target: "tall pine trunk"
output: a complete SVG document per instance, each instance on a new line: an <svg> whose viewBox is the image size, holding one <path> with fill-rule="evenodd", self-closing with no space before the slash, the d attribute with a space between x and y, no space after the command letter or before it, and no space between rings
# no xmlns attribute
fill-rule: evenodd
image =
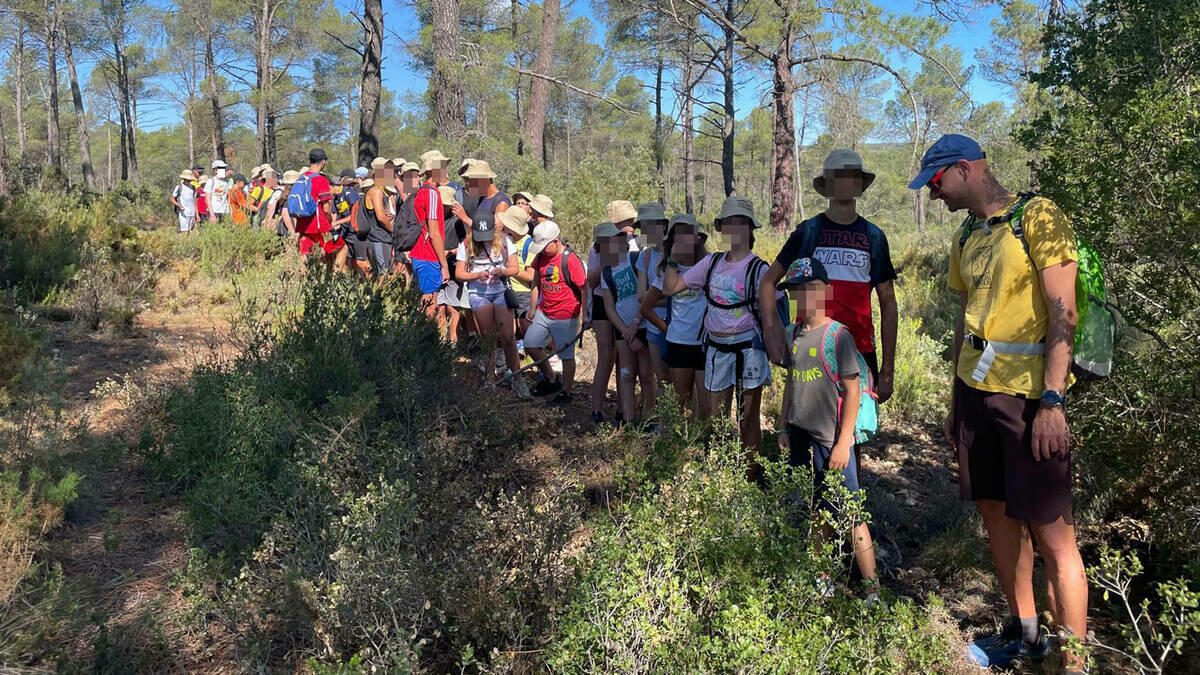
<svg viewBox="0 0 1200 675"><path fill-rule="evenodd" d="M382 0L364 0L364 19L365 31L363 43L363 59L360 83L359 103L358 162L360 166L370 166L370 162L379 154L378 126L379 122L379 105L381 94L381 73L382 45L384 26Z"/></svg>
<svg viewBox="0 0 1200 675"><path fill-rule="evenodd" d="M90 149L90 142L86 115L81 90L79 84L72 46L69 34L64 33L63 38L64 56L67 63L72 97L76 116L77 138L84 181L86 188L90 191L96 191L96 182Z"/></svg>
<svg viewBox="0 0 1200 675"><path fill-rule="evenodd" d="M434 60L431 93L434 123L434 137L448 139L460 139L466 128L466 113L459 58L460 32L460 9L459 0L433 0L433 54Z"/></svg>
<svg viewBox="0 0 1200 675"><path fill-rule="evenodd" d="M216 70L214 44L214 38L210 24L204 32L206 80L206 93L209 99L212 121L211 145L214 159L225 161L225 145L223 131L223 117L218 88L218 76Z"/></svg>
<svg viewBox="0 0 1200 675"><path fill-rule="evenodd" d="M125 72L124 80L125 84L125 104L128 110L127 115L130 122L127 139L130 168L130 180L136 183L140 182L140 173L136 147L137 119L137 102L133 97L128 74L128 65L123 56L123 65Z"/></svg>
<svg viewBox="0 0 1200 675"><path fill-rule="evenodd" d="M735 148L736 114L734 68L736 64L734 48L735 37L733 29L727 26L724 31L724 48L722 53L723 97L722 148L721 162L724 192L726 197L733 195L736 190L734 155ZM731 25L734 20L734 0L726 0L725 9L725 18Z"/></svg>
<svg viewBox="0 0 1200 675"><path fill-rule="evenodd" d="M779 48L772 63L773 67L772 107L773 111L772 158L772 175L770 225L778 231L786 231L793 214L794 206L794 155L795 143L794 104L795 86L791 63L793 29L785 16Z"/></svg>
<svg viewBox="0 0 1200 675"><path fill-rule="evenodd" d="M266 120L270 103L271 75L271 40L270 40L273 11L270 0L260 0L258 14L255 18L255 91L257 95L256 108L256 128L258 140L258 163L266 163L267 153Z"/></svg>
<svg viewBox="0 0 1200 675"><path fill-rule="evenodd" d="M523 134L527 151L532 156L542 156L545 166L544 137L546 117L549 101L549 88L550 82L542 78L532 79ZM540 75L551 76L558 27L561 11L560 0L544 0L542 26L535 69Z"/></svg>
<svg viewBox="0 0 1200 675"><path fill-rule="evenodd" d="M60 174L65 174L62 157L61 140L61 129L59 117L57 44L58 46L58 9L52 0L47 0L44 4L46 26L44 35L47 61L47 82L48 86L46 103L47 115L47 148L51 167Z"/></svg>
<svg viewBox="0 0 1200 675"><path fill-rule="evenodd" d="M683 89L680 93L681 97L681 117L680 122L682 126L684 202L685 211L690 213L694 211L695 198L694 189L694 104L692 94L692 89L695 84L692 80L694 68L694 43L690 40L686 40L681 69L681 80L683 84Z"/></svg>
<svg viewBox="0 0 1200 675"><path fill-rule="evenodd" d="M9 194L8 167L7 142L4 123L4 115L0 115L0 196L5 196Z"/></svg>
<svg viewBox="0 0 1200 675"><path fill-rule="evenodd" d="M17 126L18 148L18 160L22 162L27 151L27 129L24 118L25 92L24 74L25 70L25 27L24 22L18 19L17 30L17 40L15 57L16 61L15 86L15 117Z"/></svg>
<svg viewBox="0 0 1200 675"><path fill-rule="evenodd" d="M663 126L663 78L665 66L660 47L656 47L655 74L655 120L653 145L656 169L655 179L658 186L659 202L666 204L666 192L664 179L665 165L665 142Z"/></svg>
<svg viewBox="0 0 1200 675"><path fill-rule="evenodd" d="M514 63L517 69L515 74L514 103L516 122L518 130L523 130L523 118L522 81L520 69L524 67L519 39L519 0L511 0L511 37L514 48ZM521 156L524 152L524 142L523 133L518 132L517 137L517 154Z"/></svg>

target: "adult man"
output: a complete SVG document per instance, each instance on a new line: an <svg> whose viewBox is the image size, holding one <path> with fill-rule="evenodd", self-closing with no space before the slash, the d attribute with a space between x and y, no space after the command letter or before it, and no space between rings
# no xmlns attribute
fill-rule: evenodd
<svg viewBox="0 0 1200 675"><path fill-rule="evenodd" d="M326 239L332 227L332 208L333 190L328 178L323 175L322 171L327 161L327 155L323 149L316 148L309 151L309 165L303 174L311 193L312 198L316 203L316 214L309 216L297 216L292 214L299 237L299 252L303 255L322 252L327 265L332 266L337 252L345 244L339 239ZM292 190L299 188L303 183L298 181Z"/></svg>
<svg viewBox="0 0 1200 675"><path fill-rule="evenodd" d="M230 214L230 194L231 186L228 176L228 166L223 160L217 160L212 163L214 175L203 185L209 209L209 221L213 223L223 221Z"/></svg>
<svg viewBox="0 0 1200 675"><path fill-rule="evenodd" d="M1048 199L1019 197L1002 186L991 173L985 154L975 141L962 135L944 135L927 151L910 189L929 187L931 199L941 199L950 211L969 210L968 220L952 240L948 284L959 296L961 305L955 332L955 376L946 437L957 451L961 497L975 502L985 524L996 572L1012 615L1003 633L973 642L969 656L976 664L1001 666L1019 658L1039 659L1049 651L1048 639L1039 632L1032 583L1034 557L1030 534L1042 553L1053 618L1060 628L1082 638L1086 633L1087 583L1073 528L1069 431L1063 404L1076 325L1075 283L1078 256L1073 229L1060 209ZM1067 673L1083 672L1083 660L1078 654L1065 654Z"/></svg>
<svg viewBox="0 0 1200 675"><path fill-rule="evenodd" d="M570 402L575 370L574 350L582 308L583 288L586 282L586 275L581 260L562 244L559 227L547 219L534 227L530 252L534 255L531 312L526 315L532 321L524 337L525 348L539 366L545 380L537 386L537 394L542 395L559 392L553 403L566 404ZM557 346L562 363L562 375L557 376L545 357L550 344Z"/></svg>
<svg viewBox="0 0 1200 675"><path fill-rule="evenodd" d="M436 293L450 278L444 245L444 220L441 200L437 187L444 179L449 160L440 151L432 150L421 155L420 170L425 179L418 188L412 206L423 229L410 253L414 278L421 294L428 314L432 317L436 314Z"/></svg>
<svg viewBox="0 0 1200 675"><path fill-rule="evenodd" d="M834 150L825 160L822 173L813 179L814 189L830 201L827 210L800 224L791 235L762 280L759 296L765 343L772 361L783 366L786 352L782 327L774 305L774 289L792 262L805 256L819 259L827 271L832 289L830 317L848 327L874 376L879 402L887 401L892 396L898 312L893 282L896 277L886 236L877 226L857 214L856 201L875 179L875 174L865 170L862 158L853 150ZM882 360L877 354L871 304L872 289L879 300L882 337Z"/></svg>
<svg viewBox="0 0 1200 675"><path fill-rule="evenodd" d="M195 177L192 171L184 170L179 177L180 182L174 189L170 200L176 211L178 218L178 226L181 234L189 234L196 224L196 189L193 183Z"/></svg>

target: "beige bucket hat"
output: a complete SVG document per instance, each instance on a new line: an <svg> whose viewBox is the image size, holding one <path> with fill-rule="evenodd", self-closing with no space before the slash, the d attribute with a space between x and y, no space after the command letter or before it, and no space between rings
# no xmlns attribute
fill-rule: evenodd
<svg viewBox="0 0 1200 675"><path fill-rule="evenodd" d="M523 236L528 233L529 229L528 227L529 215L524 209L510 208L501 213L497 218L497 222L505 228L513 232L519 236Z"/></svg>
<svg viewBox="0 0 1200 675"><path fill-rule="evenodd" d="M553 207L553 202L550 197L544 194L538 194L529 200L532 210L547 218L554 218Z"/></svg>
<svg viewBox="0 0 1200 675"><path fill-rule="evenodd" d="M631 202L626 200L615 200L609 202L606 207L606 219L614 224L626 221L636 220L638 216L638 212Z"/></svg>
<svg viewBox="0 0 1200 675"><path fill-rule="evenodd" d="M450 159L436 149L430 150L419 156L420 164L420 170L422 173L430 171L434 169L441 168L448 166Z"/></svg>
<svg viewBox="0 0 1200 675"><path fill-rule="evenodd" d="M468 168L463 177L469 179L487 179L491 180L496 178L497 174L492 171L488 162L481 160L475 160Z"/></svg>

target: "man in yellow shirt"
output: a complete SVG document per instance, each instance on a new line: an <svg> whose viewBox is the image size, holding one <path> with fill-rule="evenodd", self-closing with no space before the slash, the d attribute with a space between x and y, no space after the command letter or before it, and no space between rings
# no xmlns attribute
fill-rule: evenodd
<svg viewBox="0 0 1200 675"><path fill-rule="evenodd" d="M944 135L926 153L910 189L930 188L930 199L943 201L952 212L967 209L969 217L951 243L949 286L959 295L960 309L955 334L955 377L946 437L958 455L961 498L974 501L987 529L993 561L1012 616L1003 633L975 641L967 657L980 666L1003 666L1017 660L1039 660L1049 652L1049 642L1038 626L1032 583L1034 556L1030 534L1043 555L1053 618L1060 628L1080 637L1086 635L1087 582L1075 537L1072 513L1070 439L1064 405L1076 325L1075 284L1078 258L1073 230L1063 212L1049 199L1014 194L997 182L978 143L962 135ZM1084 663L1078 654L1066 653L1064 661L1067 673L1082 672Z"/></svg>

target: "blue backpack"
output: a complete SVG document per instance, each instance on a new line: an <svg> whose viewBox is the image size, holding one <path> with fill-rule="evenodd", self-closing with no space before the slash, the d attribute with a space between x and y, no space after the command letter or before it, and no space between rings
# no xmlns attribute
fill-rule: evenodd
<svg viewBox="0 0 1200 675"><path fill-rule="evenodd" d="M317 214L317 204L312 194L312 185L311 176L307 173L301 175L293 185L287 200L287 210L292 217L311 217Z"/></svg>
<svg viewBox="0 0 1200 675"><path fill-rule="evenodd" d="M878 433L878 405L876 399L876 387L872 373L862 355L855 349L859 367L859 378L863 385L860 389L860 403L855 424L855 444L865 443ZM836 321L832 321L825 327L822 339L821 362L828 379L836 384L838 391L838 421L840 425L844 396L844 389L840 375L836 347L838 335L843 331L849 331L846 326ZM790 343L794 341L797 325L793 323Z"/></svg>

